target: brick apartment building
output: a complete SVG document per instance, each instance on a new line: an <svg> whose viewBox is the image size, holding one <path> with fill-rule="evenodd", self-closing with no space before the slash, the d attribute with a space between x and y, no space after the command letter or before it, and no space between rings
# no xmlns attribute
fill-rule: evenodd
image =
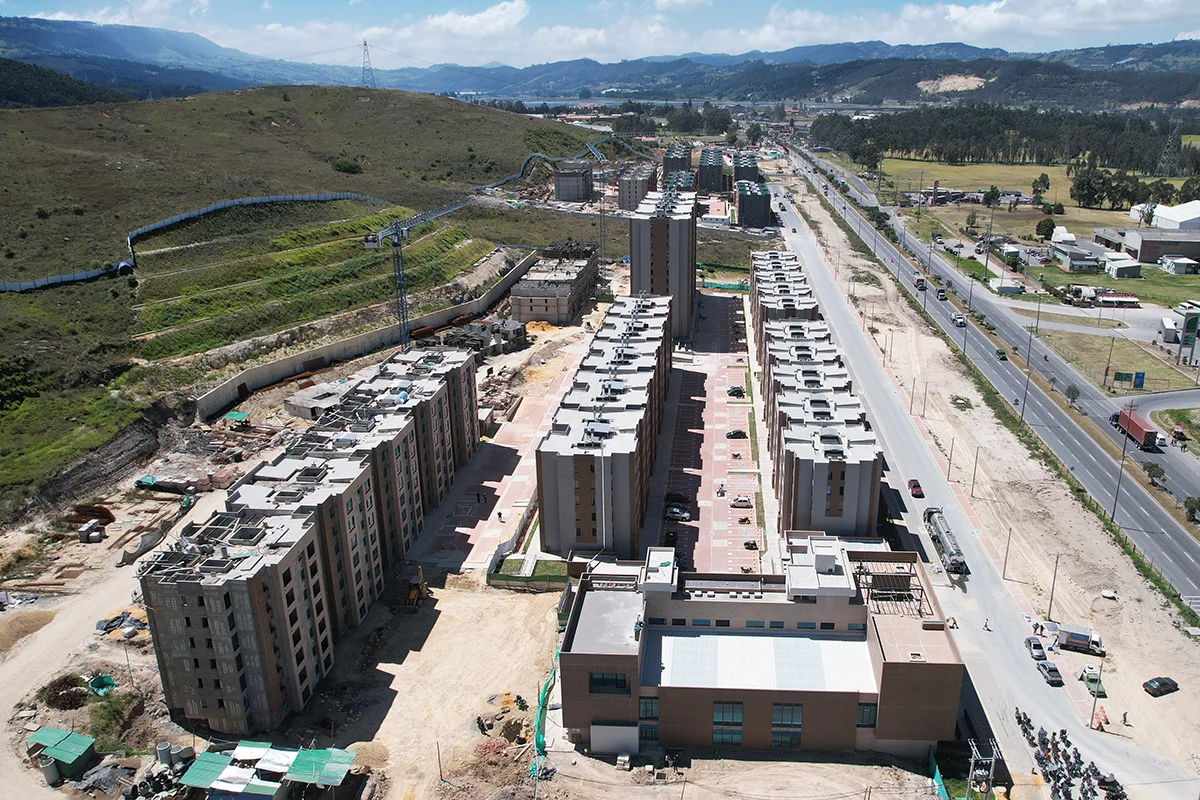
<svg viewBox="0 0 1200 800"><path fill-rule="evenodd" d="M645 294L671 297L672 335L675 339L688 339L691 335L696 289L696 195L692 192L669 191L664 193L654 192L648 194L630 220L630 251L631 295Z"/></svg>

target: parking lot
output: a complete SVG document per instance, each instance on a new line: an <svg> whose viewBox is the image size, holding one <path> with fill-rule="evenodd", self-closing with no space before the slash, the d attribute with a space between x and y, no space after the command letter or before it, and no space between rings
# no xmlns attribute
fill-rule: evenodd
<svg viewBox="0 0 1200 800"><path fill-rule="evenodd" d="M748 392L745 327L740 296L704 295L700 305L695 335L693 364L677 364L681 379L667 491L687 496L684 504L692 518L688 521L664 521L662 542L675 544L682 564L700 572L758 571L763 538L759 523L759 480L752 442L752 406L749 395L730 397L729 387L741 387ZM733 508L730 503L740 496L749 500L749 508ZM748 438L727 438L728 433L743 431Z"/></svg>

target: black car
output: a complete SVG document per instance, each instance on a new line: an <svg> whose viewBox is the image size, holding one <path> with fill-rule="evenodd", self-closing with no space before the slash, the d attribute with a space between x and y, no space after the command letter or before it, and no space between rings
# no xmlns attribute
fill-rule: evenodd
<svg viewBox="0 0 1200 800"><path fill-rule="evenodd" d="M728 439L746 439L748 436L745 430L737 429L726 431L725 437Z"/></svg>
<svg viewBox="0 0 1200 800"><path fill-rule="evenodd" d="M731 397L744 397L745 393L744 387L740 386L730 386L727 390L727 395Z"/></svg>
<svg viewBox="0 0 1200 800"><path fill-rule="evenodd" d="M1177 683L1174 679L1167 677L1156 677L1143 683L1143 689L1149 694L1154 697L1158 697L1178 691L1179 687Z"/></svg>

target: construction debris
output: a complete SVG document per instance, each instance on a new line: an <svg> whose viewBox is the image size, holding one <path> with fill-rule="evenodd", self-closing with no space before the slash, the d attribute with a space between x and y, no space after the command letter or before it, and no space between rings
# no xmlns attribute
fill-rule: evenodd
<svg viewBox="0 0 1200 800"><path fill-rule="evenodd" d="M118 615L108 619L104 619L96 621L96 627L95 634L100 635L107 634L119 628L123 628L139 630L146 630L148 627L147 623L131 615L130 611L123 611Z"/></svg>

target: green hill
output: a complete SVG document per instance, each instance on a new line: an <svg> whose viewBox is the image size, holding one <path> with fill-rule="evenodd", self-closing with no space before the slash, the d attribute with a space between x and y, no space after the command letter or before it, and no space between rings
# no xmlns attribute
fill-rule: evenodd
<svg viewBox="0 0 1200 800"><path fill-rule="evenodd" d="M143 243L138 252L201 241L205 248L140 255L137 280L114 279L19 294L0 294L0 519L11 518L46 479L138 417L143 406L174 386L129 392L129 372L138 357L158 358L202 349L389 297L388 265L338 241L353 239L340 220L433 207L517 170L530 150L563 156L584 151L587 131L434 96L351 88L286 87L210 94L178 100L0 112L0 277L20 280L108 263L126 256L125 234L141 225L226 198L281 193L352 191L385 199L391 207L359 202L296 204L262 212L228 212ZM483 237L458 230L452 216L425 241L411 245L416 285L440 285L492 246ZM133 337L169 325L184 325L180 332L145 340ZM360 165L357 175L333 169L338 158ZM312 231L314 238L278 248L298 231Z"/></svg>
<svg viewBox="0 0 1200 800"><path fill-rule="evenodd" d="M118 102L129 99L126 95L45 68L8 59L0 58L0 109L39 108L88 104L106 102Z"/></svg>

